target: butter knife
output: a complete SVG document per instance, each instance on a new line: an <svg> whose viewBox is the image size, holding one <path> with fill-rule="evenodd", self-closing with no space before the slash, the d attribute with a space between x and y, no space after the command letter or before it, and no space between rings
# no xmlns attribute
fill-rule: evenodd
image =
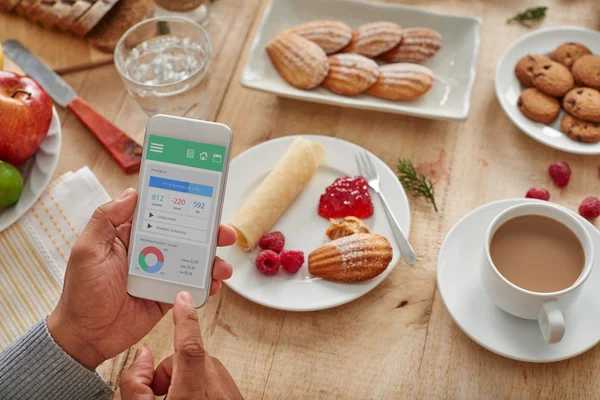
<svg viewBox="0 0 600 400"><path fill-rule="evenodd" d="M41 85L57 104L70 110L87 128L110 154L127 175L139 171L142 153L142 147L134 141L102 115L95 110L76 93L74 89L57 74L44 64L19 42L15 40L7 40L2 45L4 52L32 78Z"/></svg>

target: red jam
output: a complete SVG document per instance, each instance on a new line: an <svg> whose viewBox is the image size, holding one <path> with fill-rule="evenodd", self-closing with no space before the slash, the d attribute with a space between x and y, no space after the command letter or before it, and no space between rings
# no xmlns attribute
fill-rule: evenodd
<svg viewBox="0 0 600 400"><path fill-rule="evenodd" d="M372 201L368 189L367 181L362 177L346 177L336 178L333 184L327 187L325 192L320 198L318 210L318 214L322 217L327 219L332 218L343 218L349 216L353 216L362 219L371 217L374 211Z"/></svg>

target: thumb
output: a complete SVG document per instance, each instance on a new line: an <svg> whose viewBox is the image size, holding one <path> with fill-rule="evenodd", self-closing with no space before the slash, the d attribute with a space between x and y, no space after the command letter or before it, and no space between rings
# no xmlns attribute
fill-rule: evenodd
<svg viewBox="0 0 600 400"><path fill-rule="evenodd" d="M150 386L152 382L154 371L154 366L152 353L146 346L142 346L136 352L133 363L124 373L121 378L120 384L121 398L124 400L154 400L154 395Z"/></svg>
<svg viewBox="0 0 600 400"><path fill-rule="evenodd" d="M121 225L128 221L133 214L137 201L137 193L135 189L129 188L122 193L119 199L104 204L96 209L87 225L81 235L80 240L85 243L107 245L109 250L117 234L117 228Z"/></svg>

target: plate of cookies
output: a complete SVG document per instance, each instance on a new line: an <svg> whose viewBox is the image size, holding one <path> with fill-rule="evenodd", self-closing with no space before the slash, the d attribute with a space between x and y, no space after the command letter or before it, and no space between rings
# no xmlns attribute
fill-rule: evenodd
<svg viewBox="0 0 600 400"><path fill-rule="evenodd" d="M365 149L346 141L326 136L307 135L283 137L265 142L249 149L232 160L229 171L227 194L224 201L222 221L233 227L239 235L236 246L218 249L218 255L234 265L233 277L223 283L247 299L270 308L293 311L308 311L332 308L352 301L372 290L388 276L399 262L400 252L382 205L377 199L372 197L365 179L360 176L356 163L347 161L355 155L364 154ZM393 171L375 155L368 153L381 178L381 189L386 196L395 200L389 205L406 237L410 231L410 209L405 191Z"/></svg>
<svg viewBox="0 0 600 400"><path fill-rule="evenodd" d="M600 154L600 32L578 27L555 27L536 31L526 35L510 47L497 64L495 83L497 97L506 114L522 131L532 138L550 147L570 153L594 155Z"/></svg>
<svg viewBox="0 0 600 400"><path fill-rule="evenodd" d="M242 75L242 86L290 98L320 103L418 116L426 118L464 120L468 116L479 48L481 24L478 18L438 14L407 6L352 0L271 0L254 39Z"/></svg>

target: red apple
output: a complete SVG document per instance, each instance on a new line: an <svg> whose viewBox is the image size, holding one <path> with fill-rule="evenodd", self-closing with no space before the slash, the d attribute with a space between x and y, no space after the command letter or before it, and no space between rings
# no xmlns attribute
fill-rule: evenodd
<svg viewBox="0 0 600 400"><path fill-rule="evenodd" d="M8 71L0 71L0 160L19 166L29 159L37 150L47 134L52 118L52 101L44 89L33 80Z"/></svg>

